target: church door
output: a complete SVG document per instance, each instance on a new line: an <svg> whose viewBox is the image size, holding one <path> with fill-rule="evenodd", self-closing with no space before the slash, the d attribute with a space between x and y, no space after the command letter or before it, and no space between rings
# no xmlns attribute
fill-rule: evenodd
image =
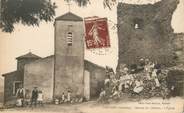
<svg viewBox="0 0 184 113"><path fill-rule="evenodd" d="M90 72L89 72L85 70L84 77L84 95L88 101L90 98Z"/></svg>

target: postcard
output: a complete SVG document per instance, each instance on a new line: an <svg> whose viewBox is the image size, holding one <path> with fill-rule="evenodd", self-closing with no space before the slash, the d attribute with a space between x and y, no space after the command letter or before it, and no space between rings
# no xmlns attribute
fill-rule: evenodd
<svg viewBox="0 0 184 113"><path fill-rule="evenodd" d="M0 112L34 112L87 113L153 113L184 113L184 28L183 24L184 16L184 0L0 0Z"/></svg>

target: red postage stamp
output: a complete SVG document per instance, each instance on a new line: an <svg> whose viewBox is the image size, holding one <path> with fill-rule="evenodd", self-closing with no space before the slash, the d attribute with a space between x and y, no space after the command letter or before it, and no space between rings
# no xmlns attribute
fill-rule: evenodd
<svg viewBox="0 0 184 113"><path fill-rule="evenodd" d="M86 18L85 21L85 37L86 45L87 49L94 48L99 48L110 47L110 42L109 33L108 29L107 18Z"/></svg>

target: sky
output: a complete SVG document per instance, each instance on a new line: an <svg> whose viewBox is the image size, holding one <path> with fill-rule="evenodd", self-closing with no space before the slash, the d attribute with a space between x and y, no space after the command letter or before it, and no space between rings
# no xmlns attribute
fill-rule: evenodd
<svg viewBox="0 0 184 113"><path fill-rule="evenodd" d="M4 73L10 72L16 70L16 62L15 58L19 56L23 55L31 51L33 53L42 57L44 57L55 54L54 53L54 29L53 22L46 23L42 21L39 27L25 26L18 24L15 27L15 31L12 33L6 33L0 32L0 76ZM112 9L112 10L103 7L103 0L91 0L91 4L86 7L78 7L75 3L71 3L71 12L84 18L85 17L96 16L103 17L107 17L108 19L110 38L111 47L106 49L99 49L91 50L85 49L85 59L102 66L110 66L115 69L117 65L118 55L118 44L117 29L112 29L113 25L117 23L116 5ZM172 22L172 26L174 30L175 34L176 33L184 32L184 27L183 23L184 17L180 14L184 14L184 0L180 0L180 3L177 8L173 15ZM56 4L58 7L56 10L56 17L64 14L68 12L68 7L67 3L62 0L51 0L56 2ZM153 3L159 0L124 0L122 1L128 3L132 4L136 3L137 4L142 4Z"/></svg>

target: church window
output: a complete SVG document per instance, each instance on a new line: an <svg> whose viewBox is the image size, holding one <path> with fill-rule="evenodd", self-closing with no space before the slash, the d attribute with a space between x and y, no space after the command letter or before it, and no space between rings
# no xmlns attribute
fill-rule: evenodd
<svg viewBox="0 0 184 113"><path fill-rule="evenodd" d="M134 24L133 25L135 29L142 29L143 27L143 20L138 18L135 18L134 20Z"/></svg>
<svg viewBox="0 0 184 113"><path fill-rule="evenodd" d="M15 81L13 85L13 95L15 95L18 89L22 84L22 82L20 81Z"/></svg>
<svg viewBox="0 0 184 113"><path fill-rule="evenodd" d="M138 23L134 23L136 24L134 25L135 29L138 29L140 27Z"/></svg>
<svg viewBox="0 0 184 113"><path fill-rule="evenodd" d="M73 36L72 32L68 32L67 37L67 42L68 46L72 46L72 40Z"/></svg>

